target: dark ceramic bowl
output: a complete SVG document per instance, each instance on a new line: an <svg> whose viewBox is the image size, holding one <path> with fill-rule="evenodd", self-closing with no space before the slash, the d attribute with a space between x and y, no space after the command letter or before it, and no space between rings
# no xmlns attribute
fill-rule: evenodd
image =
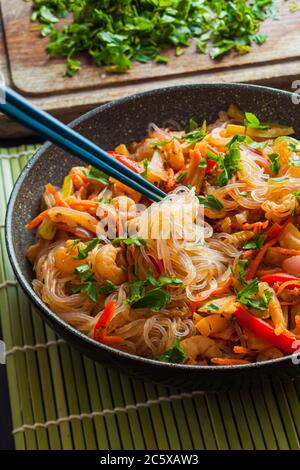
<svg viewBox="0 0 300 470"><path fill-rule="evenodd" d="M293 364L291 356L266 362L239 366L220 367L214 366L193 366L166 364L120 352L92 340L64 322L45 305L32 289L31 284L33 276L32 268L25 256L26 247L34 240L34 234L24 229L25 224L39 212L40 198L45 184L50 181L59 186L72 166L80 164L78 159L50 144L46 143L29 162L16 183L9 202L6 221L6 236L8 253L15 273L23 289L36 306L44 319L58 334L85 354L100 362L136 377L167 385L191 389L216 390L237 387L246 387L267 377L283 379L299 375L300 367ZM158 125L183 128L189 117L193 116L199 123L205 118L209 123L215 120L220 110L226 110L230 103L234 103L266 120L284 123L294 127L300 137L300 123L298 107L292 103L292 95L287 92L257 86L230 84L208 84L206 85L182 86L157 90L133 96L102 106L86 114L72 123L73 127L105 149L110 149L121 143L128 143L134 139L139 139L145 136L149 122L154 122Z"/></svg>

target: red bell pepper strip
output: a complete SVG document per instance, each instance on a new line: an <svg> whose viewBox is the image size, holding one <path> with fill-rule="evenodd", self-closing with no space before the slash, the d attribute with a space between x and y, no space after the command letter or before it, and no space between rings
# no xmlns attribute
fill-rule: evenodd
<svg viewBox="0 0 300 470"><path fill-rule="evenodd" d="M278 237L282 231L283 230L283 226L277 223L274 223L265 233L266 240L268 241Z"/></svg>
<svg viewBox="0 0 300 470"><path fill-rule="evenodd" d="M244 307L240 306L235 312L234 315L241 326L246 328L264 340L270 343L276 347L286 352L291 354L296 351L300 349L300 341L297 345L296 339L291 337L284 333L279 334L281 335L276 335L273 327L261 319L256 317L247 311Z"/></svg>
<svg viewBox="0 0 300 470"><path fill-rule="evenodd" d="M295 285L299 284L299 288L300 286L300 278L293 276L283 272L277 272L279 273L274 273L265 275L260 278L261 281L267 283L271 286L278 282L280 283L285 282L283 283L290 281L295 281ZM291 284L291 288L293 287Z"/></svg>
<svg viewBox="0 0 300 470"><path fill-rule="evenodd" d="M112 156L121 163L133 171L140 174L144 171L144 167L142 163L134 161L129 157L128 156L119 154L113 151L108 151L107 153Z"/></svg>
<svg viewBox="0 0 300 470"><path fill-rule="evenodd" d="M111 320L114 314L115 310L116 302L114 301L110 301L107 305L102 314L98 320L94 328L94 339L99 340L101 341L105 336Z"/></svg>

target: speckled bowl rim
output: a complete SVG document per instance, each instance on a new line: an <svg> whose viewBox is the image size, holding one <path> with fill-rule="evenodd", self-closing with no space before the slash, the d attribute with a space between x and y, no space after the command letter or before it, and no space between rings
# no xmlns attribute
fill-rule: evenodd
<svg viewBox="0 0 300 470"><path fill-rule="evenodd" d="M211 371L213 372L222 370L223 373L235 371L245 371L253 369L264 369L272 364L283 365L288 361L292 361L293 355L284 356L281 358L260 362L240 365L228 365L224 366L210 365L191 365L166 363L120 351L100 343L82 333L74 327L66 323L47 306L34 291L30 283L26 279L21 270L14 249L11 229L15 202L19 190L26 179L27 175L31 168L53 144L47 141L34 155L23 169L16 182L10 196L7 208L5 223L5 233L6 245L10 262L17 278L21 286L26 294L39 310L54 323L57 323L62 330L73 335L80 341L83 351L85 343L89 345L89 349L99 350L103 350L116 357L116 359L121 358L127 359L143 364L146 368L148 364L155 365L160 371L173 369L174 371L178 369L184 370ZM272 95L283 95L292 98L293 94L290 92L268 87L243 83L221 83L198 84L174 86L156 89L128 96L108 103L100 106L84 114L70 123L69 126L73 128L90 119L97 114L118 106L124 104L130 103L147 96L156 95L163 95L169 91L197 89L202 91L206 89L215 89L217 93L220 88L233 90L237 89L242 90L250 89Z"/></svg>

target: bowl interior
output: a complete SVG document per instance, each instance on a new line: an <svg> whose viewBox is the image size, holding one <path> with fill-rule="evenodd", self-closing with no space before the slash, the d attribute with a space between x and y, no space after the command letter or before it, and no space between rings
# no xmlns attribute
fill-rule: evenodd
<svg viewBox="0 0 300 470"><path fill-rule="evenodd" d="M205 118L209 124L215 120L220 110L226 110L231 103L237 104L241 109L250 111L258 115L261 119L286 124L295 128L296 136L300 134L300 124L297 106L292 104L291 94L277 90L247 85L231 85L217 84L215 85L204 85L186 86L157 90L127 98L111 104L105 105L83 116L72 124L77 130L105 149L112 149L118 144L140 139L146 134L149 123L154 123L159 126L180 129L184 128L187 121L191 116L200 124ZM31 287L31 282L33 275L32 268L25 256L26 247L33 242L34 233L25 230L25 224L37 214L40 208L40 200L43 189L46 183L51 182L55 185L61 185L64 177L73 166L81 164L80 160L50 144L45 144L30 162L24 170L15 187L10 201L7 218L7 236L9 253L15 270L25 289L33 299L35 295Z"/></svg>

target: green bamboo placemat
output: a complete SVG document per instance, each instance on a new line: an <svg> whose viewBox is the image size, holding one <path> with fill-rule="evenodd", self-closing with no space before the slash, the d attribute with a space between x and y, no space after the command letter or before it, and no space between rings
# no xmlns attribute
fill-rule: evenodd
<svg viewBox="0 0 300 470"><path fill-rule="evenodd" d="M17 449L105 449L109 450L130 449L152 450L233 449L299 449L300 417L299 397L300 393L300 380L274 386L269 382L247 391L212 394L199 391L188 393L134 380L104 367L81 355L56 336L42 321L17 284L7 257L4 236L4 220L7 201L15 180L35 149L32 145L0 150L0 309L2 329L7 353L6 360L15 444Z"/></svg>

